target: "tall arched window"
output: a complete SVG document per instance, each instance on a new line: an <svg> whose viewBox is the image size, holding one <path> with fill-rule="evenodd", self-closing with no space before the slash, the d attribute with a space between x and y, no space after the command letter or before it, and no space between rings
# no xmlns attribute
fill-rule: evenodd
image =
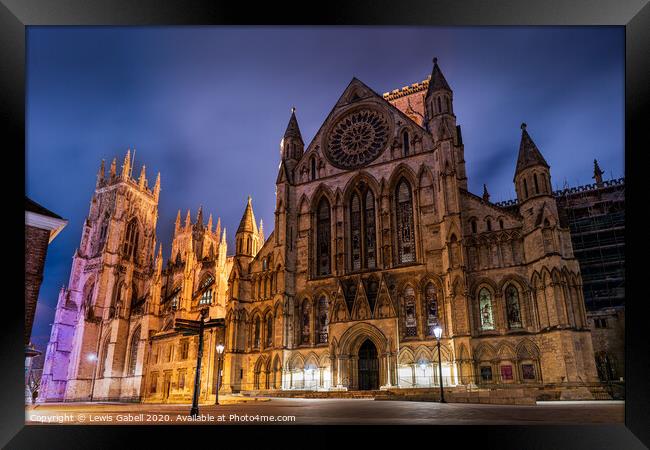
<svg viewBox="0 0 650 450"><path fill-rule="evenodd" d="M328 339L328 325L329 321L328 314L328 303L327 299L324 295L319 298L318 305L318 331L319 343L327 343Z"/></svg>
<svg viewBox="0 0 650 450"><path fill-rule="evenodd" d="M363 268L376 268L376 240L374 195L365 183L361 183L355 189L350 200L350 226L351 270L359 270Z"/></svg>
<svg viewBox="0 0 650 450"><path fill-rule="evenodd" d="M490 231L492 231L492 223L490 218L488 218L486 222L487 229L488 233Z"/></svg>
<svg viewBox="0 0 650 450"><path fill-rule="evenodd" d="M139 325L132 335L128 353L129 357L128 369L127 373L130 377L135 374L136 365L137 361L138 351L140 340L141 328Z"/></svg>
<svg viewBox="0 0 650 450"><path fill-rule="evenodd" d="M505 291L506 301L506 308L509 328L521 328L522 324L518 289L514 286L509 284Z"/></svg>
<svg viewBox="0 0 650 450"><path fill-rule="evenodd" d="M110 216L108 212L105 214L100 226L97 242L96 246L93 253L95 255L102 251L104 247L106 240L109 222L110 222Z"/></svg>
<svg viewBox="0 0 650 450"><path fill-rule="evenodd" d="M398 263L409 263L415 261L415 237L413 221L412 195L410 186L406 180L402 179L398 184L396 190L396 211L397 233L397 249Z"/></svg>
<svg viewBox="0 0 650 450"><path fill-rule="evenodd" d="M429 336L434 336L434 329L436 325L439 325L438 310L438 305L436 289L433 283L429 282L425 288L425 302L427 313L427 332Z"/></svg>
<svg viewBox="0 0 650 450"><path fill-rule="evenodd" d="M261 321L259 316L258 315L255 319L254 324L254 337L253 348L259 349L260 345L260 333Z"/></svg>
<svg viewBox="0 0 650 450"><path fill-rule="evenodd" d="M99 359L99 367L95 377L103 378L106 366L108 353L108 349L110 342L110 333L105 339L103 343L101 355Z"/></svg>
<svg viewBox="0 0 650 450"><path fill-rule="evenodd" d="M534 184L535 194L538 194L539 192L538 178L536 172L534 175Z"/></svg>
<svg viewBox="0 0 650 450"><path fill-rule="evenodd" d="M273 343L273 316L274 315L270 314L267 316L266 325L266 347L272 347Z"/></svg>
<svg viewBox="0 0 650 450"><path fill-rule="evenodd" d="M441 98L439 97L437 97L437 102L438 112L440 113L442 112L441 103Z"/></svg>
<svg viewBox="0 0 650 450"><path fill-rule="evenodd" d="M410 151L410 148L409 135L407 131L404 131L403 136L403 152L404 156L408 156Z"/></svg>
<svg viewBox="0 0 650 450"><path fill-rule="evenodd" d="M415 295L414 289L410 286L405 288L403 296L404 306L404 316L405 336L417 336L417 320L416 316Z"/></svg>
<svg viewBox="0 0 650 450"><path fill-rule="evenodd" d="M302 306L301 329L301 344L310 344L310 331L311 333L310 320L311 308L308 299L304 299Z"/></svg>
<svg viewBox="0 0 650 450"><path fill-rule="evenodd" d="M313 156L310 161L310 177L312 181L316 179L316 160Z"/></svg>
<svg viewBox="0 0 650 450"><path fill-rule="evenodd" d="M137 253L139 234L137 221L134 217L128 224L123 248L125 257L128 259L132 259Z"/></svg>
<svg viewBox="0 0 650 450"><path fill-rule="evenodd" d="M317 243L316 247L317 259L317 275L327 275L331 273L330 264L330 236L331 232L330 215L330 204L324 196L319 203L317 214Z"/></svg>
<svg viewBox="0 0 650 450"><path fill-rule="evenodd" d="M491 295L490 291L486 288L482 288L479 292L479 304L480 324L482 330L494 330L495 328L493 313L493 307Z"/></svg>

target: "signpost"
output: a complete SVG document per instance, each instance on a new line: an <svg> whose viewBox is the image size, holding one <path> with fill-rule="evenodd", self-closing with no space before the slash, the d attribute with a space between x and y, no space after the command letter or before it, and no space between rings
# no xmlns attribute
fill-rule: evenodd
<svg viewBox="0 0 650 450"><path fill-rule="evenodd" d="M204 307L200 312L200 316L199 320L183 319L179 318L175 320L174 329L186 336L191 335L198 335L198 341L197 363L194 384L193 401L190 413L191 417L197 417L199 413L198 403L200 388L200 377L203 348L204 328L225 327L225 319L211 319L205 322L209 309Z"/></svg>

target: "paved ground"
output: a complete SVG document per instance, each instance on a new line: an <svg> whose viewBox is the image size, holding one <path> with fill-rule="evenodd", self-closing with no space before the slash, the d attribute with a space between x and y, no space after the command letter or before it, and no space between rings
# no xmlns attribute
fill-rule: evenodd
<svg viewBox="0 0 650 450"><path fill-rule="evenodd" d="M473 404L442 404L431 402L393 401L377 401L370 399L302 399L290 398L250 399L246 402L234 398L226 399L222 405L201 405L199 420L193 422L204 424L342 424L490 424L569 424L624 423L624 404L595 404L518 406ZM26 410L26 424L48 423L104 425L109 424L188 424L190 405L156 405L101 403L68 403L64 404L42 404L35 407L28 406Z"/></svg>

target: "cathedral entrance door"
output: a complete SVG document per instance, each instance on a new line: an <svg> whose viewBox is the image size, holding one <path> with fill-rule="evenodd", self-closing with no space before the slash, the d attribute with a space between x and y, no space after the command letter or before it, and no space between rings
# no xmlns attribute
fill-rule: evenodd
<svg viewBox="0 0 650 450"><path fill-rule="evenodd" d="M358 368L358 377L359 383L358 385L360 390L374 390L378 389L379 383L379 365L377 355L377 350L374 344L368 338L361 346L359 351Z"/></svg>

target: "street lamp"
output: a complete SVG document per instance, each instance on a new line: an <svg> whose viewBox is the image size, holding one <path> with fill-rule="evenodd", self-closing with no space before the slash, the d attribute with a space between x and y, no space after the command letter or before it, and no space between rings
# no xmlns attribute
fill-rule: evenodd
<svg viewBox="0 0 650 450"><path fill-rule="evenodd" d="M93 401L94 387L96 374L97 356L95 353L92 353L87 356L88 361L94 362L93 369L93 373L91 386L90 395L90 399L91 403Z"/></svg>
<svg viewBox="0 0 650 450"><path fill-rule="evenodd" d="M218 360L216 380L216 396L215 405L219 405L219 401L218 400L220 385L221 373L221 369L222 357L224 350L224 345L220 344L219 343L216 347L217 356Z"/></svg>
<svg viewBox="0 0 650 450"><path fill-rule="evenodd" d="M443 386L442 369L441 352L440 348L441 346L440 342L442 334L442 329L439 325L435 325L433 332L435 337L437 341L438 356L439 362L439 367L440 389L440 402L445 403Z"/></svg>

